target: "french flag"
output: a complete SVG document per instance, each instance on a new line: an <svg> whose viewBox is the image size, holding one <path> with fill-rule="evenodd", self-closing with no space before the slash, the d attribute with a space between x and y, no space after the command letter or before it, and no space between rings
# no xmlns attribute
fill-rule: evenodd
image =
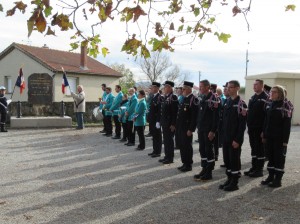
<svg viewBox="0 0 300 224"><path fill-rule="evenodd" d="M25 82L23 73L22 68L20 68L19 73L19 75L16 81L16 84L14 84L20 88L20 94L22 94L24 89L25 89Z"/></svg>
<svg viewBox="0 0 300 224"><path fill-rule="evenodd" d="M63 74L62 85L62 93L65 94L65 87L69 86L68 80L67 79L65 71Z"/></svg>

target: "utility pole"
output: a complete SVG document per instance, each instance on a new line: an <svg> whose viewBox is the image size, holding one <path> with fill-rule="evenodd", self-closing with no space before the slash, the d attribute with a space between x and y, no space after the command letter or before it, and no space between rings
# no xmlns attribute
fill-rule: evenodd
<svg viewBox="0 0 300 224"><path fill-rule="evenodd" d="M199 80L198 84L200 84L201 76L201 71L199 71Z"/></svg>
<svg viewBox="0 0 300 224"><path fill-rule="evenodd" d="M247 77L248 69L248 61L249 63L248 56L248 51L249 41L248 44L246 52L246 72L245 76Z"/></svg>

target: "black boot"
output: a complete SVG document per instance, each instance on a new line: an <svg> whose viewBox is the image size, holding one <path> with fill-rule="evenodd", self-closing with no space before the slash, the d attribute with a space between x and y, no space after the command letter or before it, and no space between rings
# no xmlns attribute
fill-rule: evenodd
<svg viewBox="0 0 300 224"><path fill-rule="evenodd" d="M215 162L210 162L207 164L206 171L204 174L205 175L202 175L201 179L202 181L211 180L212 178L212 171L214 170Z"/></svg>
<svg viewBox="0 0 300 224"><path fill-rule="evenodd" d="M5 128L5 124L1 124L0 127L1 125L1 132L7 132L7 129Z"/></svg>
<svg viewBox="0 0 300 224"><path fill-rule="evenodd" d="M228 185L224 186L223 190L226 191L234 191L239 189L238 186L238 178L240 178L236 175L232 175L232 177L230 183Z"/></svg>
<svg viewBox="0 0 300 224"><path fill-rule="evenodd" d="M258 177L262 177L263 175L263 170L257 170L259 169L255 170L254 171L249 173L248 176L251 177L255 178Z"/></svg>
<svg viewBox="0 0 300 224"><path fill-rule="evenodd" d="M227 179L224 183L219 185L219 189L224 189L225 186L229 185L229 184L231 181L232 176L230 172L226 172L227 178Z"/></svg>
<svg viewBox="0 0 300 224"><path fill-rule="evenodd" d="M207 169L205 168L207 167L203 167L199 174L195 175L194 176L194 180L199 181L200 181L202 176L205 174Z"/></svg>
<svg viewBox="0 0 300 224"><path fill-rule="evenodd" d="M262 181L261 182L262 185L267 185L273 181L274 179L274 170L269 170L269 174L267 178L268 179L266 179Z"/></svg>
<svg viewBox="0 0 300 224"><path fill-rule="evenodd" d="M268 184L269 187L276 188L281 187L281 182L283 174L284 173L276 173L275 176L274 180Z"/></svg>
<svg viewBox="0 0 300 224"><path fill-rule="evenodd" d="M255 171L256 169L257 158L252 158L252 166L249 170L244 172L244 175L249 176L249 174Z"/></svg>
<svg viewBox="0 0 300 224"><path fill-rule="evenodd" d="M262 177L263 175L263 173L264 161L265 163L264 158L261 159L257 159L256 162L256 169L252 172L251 172L247 175L250 177Z"/></svg>

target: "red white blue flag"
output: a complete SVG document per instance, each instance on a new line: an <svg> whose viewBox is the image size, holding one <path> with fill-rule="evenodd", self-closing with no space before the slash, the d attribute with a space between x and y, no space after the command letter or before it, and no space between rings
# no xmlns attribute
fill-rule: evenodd
<svg viewBox="0 0 300 224"><path fill-rule="evenodd" d="M69 86L68 80L67 79L65 71L63 74L62 85L62 93L65 94L65 87Z"/></svg>
<svg viewBox="0 0 300 224"><path fill-rule="evenodd" d="M20 68L19 73L19 75L16 81L16 84L14 84L20 88L20 94L22 94L24 89L25 89L25 82L23 73L22 68Z"/></svg>

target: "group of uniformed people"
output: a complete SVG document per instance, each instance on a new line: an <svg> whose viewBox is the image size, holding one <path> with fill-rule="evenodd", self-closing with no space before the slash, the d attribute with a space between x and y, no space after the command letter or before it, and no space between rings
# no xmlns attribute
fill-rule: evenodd
<svg viewBox="0 0 300 224"><path fill-rule="evenodd" d="M251 149L252 163L251 168L243 173L248 177L262 177L264 164L268 159L267 169L270 175L260 183L272 187L280 187L284 169L285 159L291 124L293 105L286 99L286 91L283 87L278 85L268 89L262 80L257 79L254 83L254 94L249 101L248 105L239 97L240 83L233 79L224 85L224 93L218 88L207 80L200 80L200 96L193 95L193 83L186 81L174 93L174 81L164 81L162 90L160 82L152 82L147 100L143 89L136 94L136 88L130 88L127 95L122 93L120 86L116 85L117 97L113 96L110 88L103 84L101 88L105 91L100 101L100 107L104 116L104 128L101 132L106 136L117 139L129 146L135 146L135 131L139 137L139 144L136 149L145 150L145 139L144 130L147 121L149 125L149 134L152 138L152 152L147 154L153 158L161 156L162 150L164 144L164 157L158 160L164 164L171 164L174 160L174 150L179 148L182 164L178 169L183 172L191 171L193 162L193 133L197 128L200 155L201 159L201 171L193 177L197 181L204 181L212 179L212 174L215 167L215 162L218 158L218 148L222 146L224 165L226 169L227 181L218 187L226 191L238 190L238 181L241 176L241 153L245 130L247 125ZM112 137L112 119L115 124L115 135ZM123 135L121 139L121 127L123 127Z"/></svg>

